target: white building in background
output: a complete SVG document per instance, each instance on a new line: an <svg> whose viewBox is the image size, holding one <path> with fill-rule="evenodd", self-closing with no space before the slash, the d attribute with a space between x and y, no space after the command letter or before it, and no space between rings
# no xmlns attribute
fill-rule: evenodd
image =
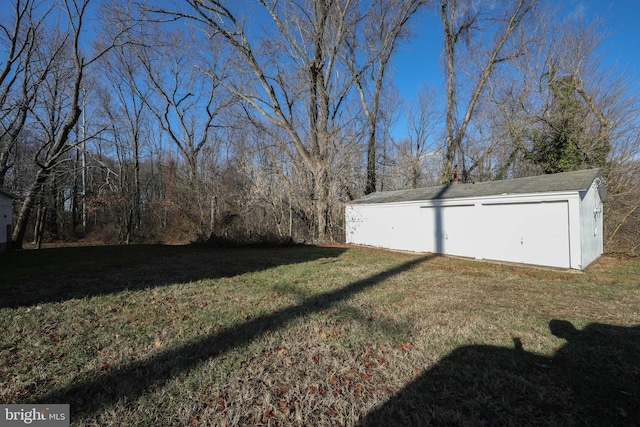
<svg viewBox="0 0 640 427"><path fill-rule="evenodd" d="M0 252L5 250L9 247L8 243L11 238L12 214L12 207L13 195L0 189Z"/></svg>
<svg viewBox="0 0 640 427"><path fill-rule="evenodd" d="M606 190L599 168L573 172L471 184L454 184L440 187L372 193L348 204L345 211L347 243L393 249L453 255L484 259L582 270L603 253L603 203L606 199Z"/></svg>

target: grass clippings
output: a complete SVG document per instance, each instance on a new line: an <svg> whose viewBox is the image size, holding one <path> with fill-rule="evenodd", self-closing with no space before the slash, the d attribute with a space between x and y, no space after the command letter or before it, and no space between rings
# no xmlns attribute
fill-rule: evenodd
<svg viewBox="0 0 640 427"><path fill-rule="evenodd" d="M70 403L72 425L203 425L558 425L637 425L640 419L640 260L601 258L583 273L486 263L460 259L345 247L220 248L144 245L138 246L65 247L0 254L0 383L0 403Z"/></svg>

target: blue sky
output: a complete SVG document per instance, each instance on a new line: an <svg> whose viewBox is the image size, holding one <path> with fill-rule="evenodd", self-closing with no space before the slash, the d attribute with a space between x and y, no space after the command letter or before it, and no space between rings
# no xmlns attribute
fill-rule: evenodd
<svg viewBox="0 0 640 427"><path fill-rule="evenodd" d="M566 15L582 15L587 21L601 17L604 19L603 26L609 36L603 41L602 50L606 53L605 66L616 66L616 70L624 71L635 78L637 82L634 89L640 94L640 0L550 0L562 7L562 13ZM442 48L442 32L440 19L433 8L422 12L413 22L415 35L409 43L401 46L394 57L391 71L394 83L406 105L413 99L421 85L428 85L436 88L440 104L444 103L444 89L442 69L440 60ZM399 114L392 134L395 139L406 137L406 127L403 114ZM94 22L88 22L87 29L92 26Z"/></svg>
<svg viewBox="0 0 640 427"><path fill-rule="evenodd" d="M570 0L564 2L562 13L568 15L581 15L588 21L600 17L604 18L603 27L609 36L603 41L602 48L605 56L605 66L616 66L617 70L624 71L637 79L640 78L640 0ZM393 81L405 102L409 102L414 96L421 85L435 86L440 96L444 96L444 86L440 58L442 46L441 23L438 15L434 11L421 14L414 22L414 37L409 44L401 47L394 59L393 70ZM404 137L404 120L400 117L393 133L395 138ZM640 91L637 84L635 90Z"/></svg>
<svg viewBox="0 0 640 427"><path fill-rule="evenodd" d="M576 11L582 12L587 18L603 16L605 29L609 33L609 37L603 41L603 47L607 52L607 59L612 62L617 61L621 69L628 67L628 72L635 76L640 75L640 3L636 0L592 0L588 1L571 2Z"/></svg>

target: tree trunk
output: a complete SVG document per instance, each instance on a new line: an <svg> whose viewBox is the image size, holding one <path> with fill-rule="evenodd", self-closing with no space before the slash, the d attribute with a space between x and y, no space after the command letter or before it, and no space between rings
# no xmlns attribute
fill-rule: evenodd
<svg viewBox="0 0 640 427"><path fill-rule="evenodd" d="M29 189L25 198L19 210L12 236L12 247L15 249L22 249L23 245L23 241L26 233L28 223L33 206L35 206L36 199L40 196L43 186L48 177L48 173L42 170L39 170L33 183Z"/></svg>
<svg viewBox="0 0 640 427"><path fill-rule="evenodd" d="M454 133L454 125L455 93L454 66L454 48L457 36L454 32L452 26L452 16L455 16L455 1L451 5L446 1L441 1L441 16L444 32L444 47L446 62L446 93L447 99L445 124L446 134L446 147L443 172L441 180L443 185L450 184L453 170L453 164L457 148L455 144Z"/></svg>
<svg viewBox="0 0 640 427"><path fill-rule="evenodd" d="M376 146L375 123L372 127L370 124L369 133L369 137L367 155L367 179L366 186L364 191L365 195L372 193L376 191Z"/></svg>
<svg viewBox="0 0 640 427"><path fill-rule="evenodd" d="M34 241L36 245L37 249L41 249L42 247L45 224L47 220L47 212L48 210L46 206L42 206L39 211L35 229L35 237Z"/></svg>
<svg viewBox="0 0 640 427"><path fill-rule="evenodd" d="M316 229L318 242L323 242L327 240L327 235L329 223L328 219L330 210L329 189L329 177L327 169L325 165L321 164L316 168L315 179L315 186L314 190L315 198Z"/></svg>

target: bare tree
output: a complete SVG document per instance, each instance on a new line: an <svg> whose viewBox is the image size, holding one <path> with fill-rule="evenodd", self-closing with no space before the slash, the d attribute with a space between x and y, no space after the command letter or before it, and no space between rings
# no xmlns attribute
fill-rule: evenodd
<svg viewBox="0 0 640 427"><path fill-rule="evenodd" d="M599 48L606 37L602 19L587 21L580 17L557 18L550 11L538 44L532 45L516 60L509 72L496 73L489 84L490 90L484 110L488 129L495 139L502 141L492 157L488 157L491 178L517 177L559 171L595 167L601 167L607 183L608 201L605 205L605 233L607 250L637 251L637 227L640 222L640 213L636 207L640 202L640 186L637 181L639 144L637 119L640 103L632 88L635 83L628 70L621 70L614 64L606 64Z"/></svg>
<svg viewBox="0 0 640 427"><path fill-rule="evenodd" d="M537 0L527 0L491 2L475 2L464 0L440 0L440 12L444 33L444 62L446 78L446 115L445 119L446 145L442 182L449 184L456 156L461 168L462 180L468 180L468 171L465 164L463 144L470 125L476 113L479 102L491 75L499 64L505 63L522 54L521 46L508 44L514 33L532 13ZM467 47L466 54L473 59L465 64L473 64L473 69L464 69L460 51L461 47ZM463 72L467 72L469 88L468 93L461 93L460 80ZM481 37L475 37L478 30L486 34L494 33L489 44L483 44Z"/></svg>
<svg viewBox="0 0 640 427"><path fill-rule="evenodd" d="M166 31L157 26L153 26L146 35L145 46L136 46L135 51L138 57L137 63L145 73L145 82L136 86L140 88L140 98L148 107L157 120L162 129L181 154L186 164L189 178L195 183L198 173L198 156L205 145L215 138L215 131L223 126L224 118L222 114L233 102L233 98L223 89L222 82L227 75L226 63L219 54L219 45L213 41L201 40L196 39L196 34L190 34L176 28ZM203 50L208 53L208 60L204 60L204 55L198 52ZM145 93L148 88L151 92Z"/></svg>
<svg viewBox="0 0 640 427"><path fill-rule="evenodd" d="M108 124L109 135L113 142L118 162L119 191L125 201L117 223L122 224L121 236L124 243L129 243L133 233L139 232L142 225L141 207L142 203L141 186L141 153L145 140L151 132L149 121L149 113L144 100L150 96L151 89L139 87L139 82L144 79L143 67L133 49L131 44L117 47L108 51L97 65L105 78L103 89L99 95L101 106L100 110ZM129 4L119 4L115 1L111 6L100 9L99 16L110 23L98 37L94 44L98 51L106 48L120 31L126 30L129 40L143 43L130 26L131 21L139 20L139 16L134 16L136 9ZM87 155L86 147L81 154Z"/></svg>
<svg viewBox="0 0 640 427"><path fill-rule="evenodd" d="M435 164L437 159L441 159L442 155L441 148L437 142L437 131L441 124L439 117L439 113L436 109L436 91L432 88L423 86L419 90L417 96L408 107L407 116L408 138L397 143L395 149L396 157L403 180L403 188L418 188L422 186L428 186L437 185L437 177L428 175L428 171L437 171L440 165Z"/></svg>
<svg viewBox="0 0 640 427"><path fill-rule="evenodd" d="M362 28L357 28L352 32L347 44L348 48L346 62L353 75L367 126L367 173L365 189L365 195L376 191L376 161L377 129L379 125L379 115L380 101L385 85L391 83L387 77L387 68L397 47L403 40L408 38L410 29L409 21L427 1L423 0L376 0L371 3L362 21Z"/></svg>
<svg viewBox="0 0 640 427"><path fill-rule="evenodd" d="M491 89L488 103L493 110L488 113L497 118L491 125L510 145L504 149L505 156L501 162L499 177L508 169L515 171L514 167L523 169L522 173L547 173L591 167L606 168L606 161L610 150L616 151L617 141L629 140L620 132L629 128L628 123L636 102L628 93L629 80L625 73L614 72L602 66L603 59L596 51L602 40L601 21L566 20L551 19L542 33L540 44L525 52L508 73L501 73L490 83Z"/></svg>
<svg viewBox="0 0 640 427"><path fill-rule="evenodd" d="M55 167L68 150L70 137L81 114L80 103L80 96L84 75L87 68L104 54L105 50L87 60L80 48L80 40L86 11L90 0L65 0L59 5L67 18L66 29L55 29L61 35L51 39L60 41L49 48L48 53L43 56L43 62L53 64L52 68L61 68L67 59L72 65L68 81L64 82L68 97L62 110L53 111L55 116L49 116L60 123L53 123L49 134L37 154L36 161L38 165L38 169L32 183L26 192L18 213L12 239L15 248L20 248L26 231L26 227L33 207L36 203L47 181ZM117 44L117 38L107 49L111 48Z"/></svg>
<svg viewBox="0 0 640 427"><path fill-rule="evenodd" d="M317 236L321 241L326 238L329 223L331 186L331 166L335 158L334 144L339 140L343 122L340 111L353 83L348 70L340 70L340 52L358 16L358 3L351 0L316 0L305 2L273 2L262 0L258 4L268 21L264 25L265 34L261 41L247 33L245 19L238 10L222 1L207 1L187 0L191 10L187 13L173 11L174 16L185 17L204 25L203 30L213 37L222 35L234 53L239 70L236 81L222 83L251 109L250 114L256 112L273 125L285 131L289 141L281 141L281 148L289 153L289 157L308 172L311 189L310 200L314 206ZM217 77L215 70L210 73Z"/></svg>
<svg viewBox="0 0 640 427"><path fill-rule="evenodd" d="M32 107L39 87L48 71L50 64L34 64L37 60L35 56L38 45L42 42L42 31L43 23L51 9L38 10L38 3L31 0L12 0L10 22L0 22L0 39L3 45L2 55L5 56L0 74L0 188L4 187L5 177L11 167L10 158L12 152L25 125L29 111Z"/></svg>

